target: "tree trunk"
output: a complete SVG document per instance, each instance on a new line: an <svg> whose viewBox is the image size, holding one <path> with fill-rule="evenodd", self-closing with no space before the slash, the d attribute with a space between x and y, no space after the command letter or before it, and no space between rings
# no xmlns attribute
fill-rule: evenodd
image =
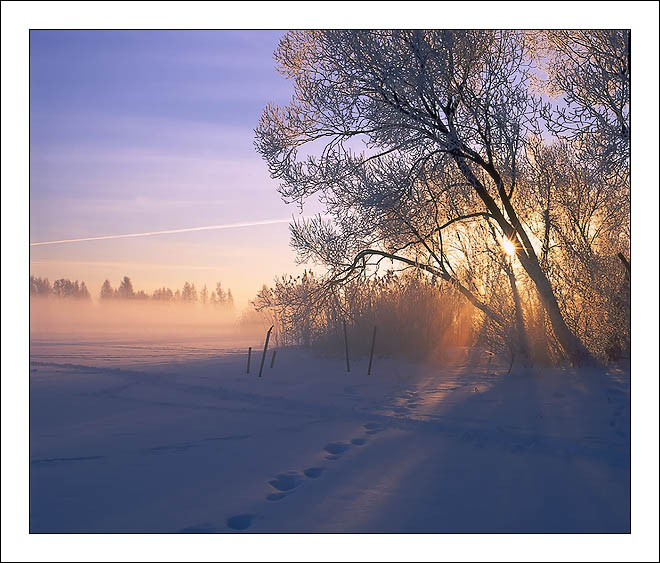
<svg viewBox="0 0 660 563"><path fill-rule="evenodd" d="M521 224L506 192L501 178L493 166L485 163L479 163L493 180L497 186L499 196L509 219L508 221L491 195L462 157L454 155L459 168L465 177L472 186L506 236L520 243L521 251L518 255L521 264L534 283L543 304L549 316L553 331L564 351L572 363L577 366L599 365L597 361L572 331L568 327L562 315L550 283L547 277L541 268L536 255L527 234Z"/></svg>
<svg viewBox="0 0 660 563"><path fill-rule="evenodd" d="M521 263L534 283L545 309L549 316L553 331L564 351L573 364L577 366L589 366L598 365L598 362L566 324L549 281L537 262L533 260L522 252L519 258Z"/></svg>

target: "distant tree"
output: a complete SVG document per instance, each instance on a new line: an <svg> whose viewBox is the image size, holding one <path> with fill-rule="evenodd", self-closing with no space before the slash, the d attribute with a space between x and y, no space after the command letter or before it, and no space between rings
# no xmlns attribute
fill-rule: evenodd
<svg viewBox="0 0 660 563"><path fill-rule="evenodd" d="M106 279L103 284L101 289L100 296L100 300L106 300L111 299L115 297L115 291L112 287L108 279Z"/></svg>
<svg viewBox="0 0 660 563"><path fill-rule="evenodd" d="M140 290L134 294L134 298L138 300L148 300L149 298L148 294L143 290Z"/></svg>
<svg viewBox="0 0 660 563"><path fill-rule="evenodd" d="M226 304L227 308L232 309L235 307L234 302L233 296L231 291L232 290L228 288L227 293Z"/></svg>
<svg viewBox="0 0 660 563"><path fill-rule="evenodd" d="M216 284L217 303L221 305L224 305L226 301L226 294L222 287L221 283L219 280Z"/></svg>
<svg viewBox="0 0 660 563"><path fill-rule="evenodd" d="M181 295L181 300L187 303L192 303L197 301L197 292L194 284L190 284L190 283L186 281L183 288Z"/></svg>
<svg viewBox="0 0 660 563"><path fill-rule="evenodd" d="M30 275L30 296L46 297L50 295L52 291L51 284L47 278L43 278L37 277Z"/></svg>
<svg viewBox="0 0 660 563"><path fill-rule="evenodd" d="M61 299L72 297L76 295L76 287L73 282L67 279L59 279L54 282L53 287L53 295Z"/></svg>
<svg viewBox="0 0 660 563"><path fill-rule="evenodd" d="M181 299L181 291L177 289L174 295L174 300L176 301L180 301Z"/></svg>
<svg viewBox="0 0 660 563"><path fill-rule="evenodd" d="M132 282L128 276L124 276L124 277L117 291L117 296L122 299L130 299L135 297L135 292L133 288Z"/></svg>
<svg viewBox="0 0 660 563"><path fill-rule="evenodd" d="M154 291L152 298L153 300L162 301L174 301L174 294L171 289L164 287Z"/></svg>
<svg viewBox="0 0 660 563"><path fill-rule="evenodd" d="M84 282L78 282L78 280L72 281L71 280L62 278L55 281L52 290L52 295L53 295L61 299L85 299L89 300L90 298L89 292Z"/></svg>
<svg viewBox="0 0 660 563"><path fill-rule="evenodd" d="M84 281L82 282L81 282L78 294L78 298L89 301L90 299L91 301L91 296L87 287Z"/></svg>
<svg viewBox="0 0 660 563"><path fill-rule="evenodd" d="M204 285L200 293L200 300L204 306L205 305L206 305L208 301L209 297L208 290L206 285Z"/></svg>

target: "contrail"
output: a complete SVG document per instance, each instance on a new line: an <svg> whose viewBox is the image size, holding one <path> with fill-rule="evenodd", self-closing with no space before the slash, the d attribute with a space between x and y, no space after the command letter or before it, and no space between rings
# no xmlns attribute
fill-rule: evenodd
<svg viewBox="0 0 660 563"><path fill-rule="evenodd" d="M50 241L36 242L30 243L30 246L35 246L59 244L103 240L140 237L190 232L212 230L218 230L274 224L288 223L291 219L273 219L267 220L226 224L167 230L148 232L91 237Z"/></svg>

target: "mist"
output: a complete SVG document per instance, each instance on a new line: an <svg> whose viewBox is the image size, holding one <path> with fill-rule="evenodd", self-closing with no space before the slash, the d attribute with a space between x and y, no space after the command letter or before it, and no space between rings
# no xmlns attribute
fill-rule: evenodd
<svg viewBox="0 0 660 563"><path fill-rule="evenodd" d="M261 331L259 323L253 319L252 323L240 322L241 316L237 310L174 302L167 303L135 300L87 301L63 300L43 298L30 298L30 342L65 339L72 343L87 340L101 341L105 339L137 342L198 341L210 343L216 341L220 347L236 345L249 340Z"/></svg>

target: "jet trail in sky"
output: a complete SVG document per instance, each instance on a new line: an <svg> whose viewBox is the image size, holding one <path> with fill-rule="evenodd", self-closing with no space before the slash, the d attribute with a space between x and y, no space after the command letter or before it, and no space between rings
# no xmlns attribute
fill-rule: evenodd
<svg viewBox="0 0 660 563"><path fill-rule="evenodd" d="M112 235L50 241L38 242L30 243L30 246L35 246L59 244L79 242L140 237L200 231L213 230L218 230L247 227L276 224L287 223L292 219L272 219L268 220L236 223L220 225L216 225L186 228L159 231L136 233Z"/></svg>

